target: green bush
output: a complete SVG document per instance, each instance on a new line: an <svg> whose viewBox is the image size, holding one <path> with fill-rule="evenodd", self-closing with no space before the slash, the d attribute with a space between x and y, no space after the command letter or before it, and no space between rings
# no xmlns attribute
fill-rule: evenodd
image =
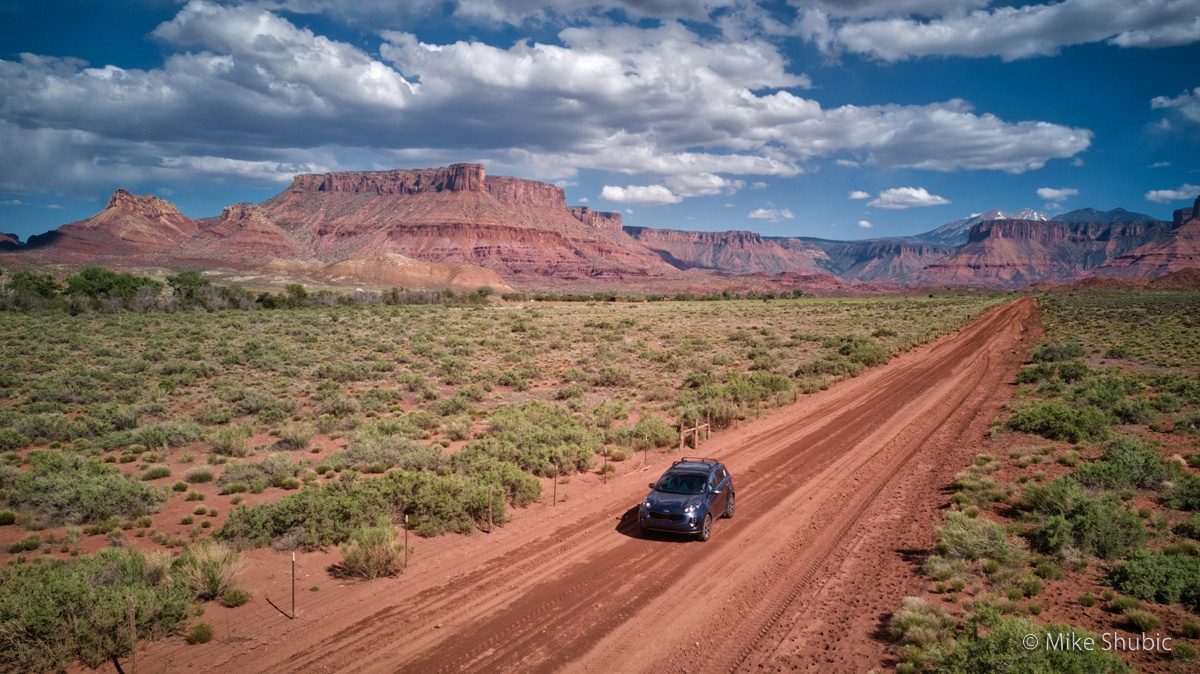
<svg viewBox="0 0 1200 674"><path fill-rule="evenodd" d="M75 661L95 670L128 655L131 646L127 602L132 597L137 607L135 622L139 640L158 640L181 629L190 614L191 593L185 584L172 582L170 566L165 554L147 556L123 548L108 548L92 556L66 562L48 558L29 564L7 565L0 570L0 630L6 637L0 640L0 667L6 671L39 672L63 672Z"/></svg>
<svg viewBox="0 0 1200 674"><path fill-rule="evenodd" d="M1016 431L1036 434L1052 440L1061 440L1077 443L1087 440L1102 440L1108 433L1109 419L1101 410L1093 406L1074 407L1055 400L1029 404L1017 410L1007 422L1007 426Z"/></svg>
<svg viewBox="0 0 1200 674"><path fill-rule="evenodd" d="M102 521L113 516L129 518L145 515L153 511L167 497L159 490L141 483L131 476L122 475L116 467L57 452L34 451L27 455L32 467L15 478L9 501L15 509L35 514L43 518L47 524L78 524Z"/></svg>
<svg viewBox="0 0 1200 674"><path fill-rule="evenodd" d="M311 549L344 543L361 527L394 524L393 518L408 513L414 526L433 534L451 530L466 533L474 530L479 522L486 521L488 498L486 484L470 476L452 475L444 476L421 472L395 470L381 477L308 487L274 502L232 510L224 526L215 534L224 540L254 542L263 538ZM504 498L493 498L493 505L494 521L503 522Z"/></svg>
<svg viewBox="0 0 1200 674"><path fill-rule="evenodd" d="M1145 528L1135 514L1123 508L1120 499L1116 494L1104 493L1092 498L1077 481L1068 476L1056 479L1044 485L1029 485L1017 507L1039 516L1040 523L1029 534L1030 540L1039 551L1049 554L1056 554L1070 548L1111 560L1126 555L1143 544L1146 538Z"/></svg>
<svg viewBox="0 0 1200 674"><path fill-rule="evenodd" d="M936 547L938 554L950 559L961 559L973 561L986 558L994 560L1006 566L1014 567L1023 565L1028 556L1021 541L1010 538L1000 524L982 517L973 519L960 512L948 512L944 526L938 527L940 540Z"/></svg>
<svg viewBox="0 0 1200 674"><path fill-rule="evenodd" d="M251 598L251 593L247 590L240 588L232 588L225 591L221 596L220 603L227 608L235 608L243 605L249 602Z"/></svg>
<svg viewBox="0 0 1200 674"><path fill-rule="evenodd" d="M197 466L186 471L184 475L185 482L193 484L200 484L212 482L214 478L213 470L205 466Z"/></svg>
<svg viewBox="0 0 1200 674"><path fill-rule="evenodd" d="M1113 674L1130 672L1129 667L1120 659L1098 648L1094 650L1044 647L1028 649L1021 640L1031 633L1045 639L1047 635L1077 635L1081 638L1091 638L1095 644L1102 644L1100 637L1064 624L1054 623L1041 626L1022 618L988 616L984 622L986 629L975 628L968 637L959 639L944 657L936 658L937 671L954 672L1053 672L1057 674Z"/></svg>
<svg viewBox="0 0 1200 674"><path fill-rule="evenodd" d="M280 453L269 456L257 462L245 461L234 461L227 464L224 474L217 480L218 486L225 487L238 483L248 484L252 487L259 482L264 488L267 486L280 487L286 478L293 478L299 475L301 467L291 462L287 454Z"/></svg>
<svg viewBox="0 0 1200 674"><path fill-rule="evenodd" d="M189 547L176 563L195 596L202 600L216 599L232 589L237 575L242 565L241 555L238 551L220 542L206 539Z"/></svg>
<svg viewBox="0 0 1200 674"><path fill-rule="evenodd" d="M1165 495L1163 501L1168 507L1179 510L1200 511L1200 476L1193 474L1180 474L1169 491Z"/></svg>
<svg viewBox="0 0 1200 674"><path fill-rule="evenodd" d="M1171 471L1161 459L1153 446L1130 437L1121 437L1107 444L1100 460L1088 462L1074 472L1074 478L1084 486L1099 487L1115 490L1128 488L1155 489L1172 477Z"/></svg>
<svg viewBox="0 0 1200 674"><path fill-rule="evenodd" d="M1019 371L1016 376L1016 382L1019 384L1030 384L1049 379L1054 376L1056 370L1055 366L1047 363L1038 363L1026 367Z"/></svg>
<svg viewBox="0 0 1200 674"><path fill-rule="evenodd" d="M397 548L394 526L361 527L352 534L350 543L341 544L342 560L338 568L339 575L369 579L391 576L401 572L404 554Z"/></svg>
<svg viewBox="0 0 1200 674"><path fill-rule="evenodd" d="M1109 578L1114 588L1139 598L1160 603L1182 603L1193 611L1200 612L1200 558L1190 556L1165 554L1148 550L1142 550L1115 566L1109 574Z"/></svg>
<svg viewBox="0 0 1200 674"><path fill-rule="evenodd" d="M1195 514L1190 519L1182 521L1174 526L1172 530L1176 535L1182 536L1198 540L1200 540L1200 514Z"/></svg>
<svg viewBox="0 0 1200 674"><path fill-rule="evenodd" d="M10 451L22 449L31 444L30 438L10 428L0 428L0 451Z"/></svg>
<svg viewBox="0 0 1200 674"><path fill-rule="evenodd" d="M144 481L153 480L171 476L171 469L167 466L159 465L157 466L153 466L146 470L140 478Z"/></svg>
<svg viewBox="0 0 1200 674"><path fill-rule="evenodd" d="M188 643L194 645L207 643L212 640L214 633L212 626L209 623L201 622L194 625L188 632L186 639Z"/></svg>
<svg viewBox="0 0 1200 674"><path fill-rule="evenodd" d="M381 464L389 468L397 467L412 470L435 470L447 460L442 449L414 442L409 438L424 432L405 421L382 419L364 424L356 429L347 448L330 456L327 460L331 465L342 467L364 464Z"/></svg>
<svg viewBox="0 0 1200 674"><path fill-rule="evenodd" d="M1061 344L1040 343L1035 349L1033 356L1035 361L1044 362L1056 362L1067 361L1086 357L1087 353L1082 344L1075 342L1069 342Z"/></svg>

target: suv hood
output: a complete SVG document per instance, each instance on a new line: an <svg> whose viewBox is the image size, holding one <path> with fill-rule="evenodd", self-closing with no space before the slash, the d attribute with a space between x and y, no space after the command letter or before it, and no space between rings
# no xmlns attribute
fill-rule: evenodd
<svg viewBox="0 0 1200 674"><path fill-rule="evenodd" d="M701 505L704 501L704 494L674 494L656 491L651 491L645 499L650 505L651 509L659 512L683 514L686 508L691 505Z"/></svg>

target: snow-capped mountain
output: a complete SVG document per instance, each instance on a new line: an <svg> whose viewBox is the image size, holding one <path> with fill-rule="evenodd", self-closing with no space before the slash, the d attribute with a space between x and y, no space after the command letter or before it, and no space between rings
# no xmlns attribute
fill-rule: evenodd
<svg viewBox="0 0 1200 674"><path fill-rule="evenodd" d="M1031 209L1024 209L1015 213L1007 213L998 209L994 209L984 213L974 214L970 217L954 221L931 231L911 237L924 242L958 247L967 243L969 233L972 227L981 222L992 220L1011 220L1050 221L1049 217L1042 213Z"/></svg>

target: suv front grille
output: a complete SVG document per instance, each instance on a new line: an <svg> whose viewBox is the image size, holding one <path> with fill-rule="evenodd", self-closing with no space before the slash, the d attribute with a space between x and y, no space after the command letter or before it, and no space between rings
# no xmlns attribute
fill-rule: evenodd
<svg viewBox="0 0 1200 674"><path fill-rule="evenodd" d="M685 516L681 514L672 514L650 511L650 518L666 521L677 522L681 522L684 520Z"/></svg>

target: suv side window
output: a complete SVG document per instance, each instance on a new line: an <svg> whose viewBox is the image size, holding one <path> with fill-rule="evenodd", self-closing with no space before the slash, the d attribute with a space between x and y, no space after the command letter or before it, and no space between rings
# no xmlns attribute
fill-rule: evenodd
<svg viewBox="0 0 1200 674"><path fill-rule="evenodd" d="M718 488L725 478L726 474L724 470L719 468L713 472L710 483L710 488L714 490Z"/></svg>

